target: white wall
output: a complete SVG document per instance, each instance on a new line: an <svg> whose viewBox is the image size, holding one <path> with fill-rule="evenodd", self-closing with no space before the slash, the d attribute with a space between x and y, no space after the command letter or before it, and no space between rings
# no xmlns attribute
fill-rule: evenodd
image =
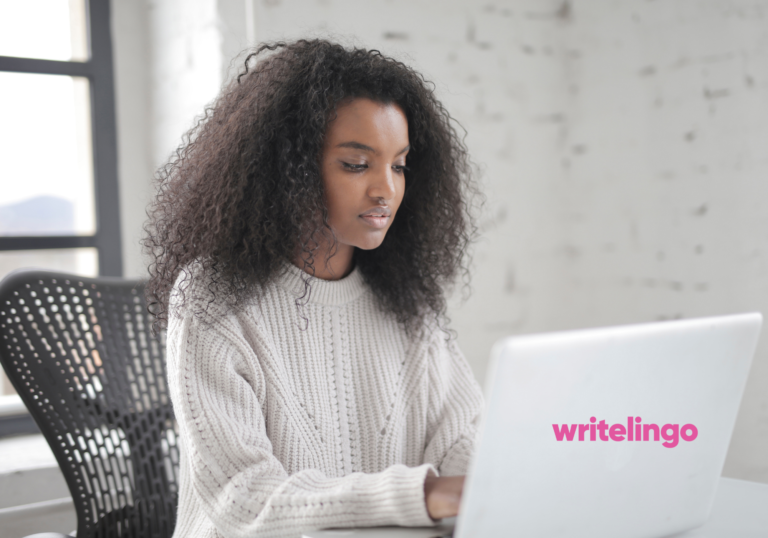
<svg viewBox="0 0 768 538"><path fill-rule="evenodd" d="M137 278L146 276L146 260L142 258L139 242L142 236L142 227L146 217L145 209L155 191L151 179L156 169L166 162L181 142L181 137L203 113L204 106L214 99L222 84L226 62L222 54L222 32L216 0L112 0L112 24L115 67L121 218L125 276Z"/></svg>
<svg viewBox="0 0 768 538"><path fill-rule="evenodd" d="M476 251L472 298L464 304L452 301L452 315L461 346L482 381L490 347L497 338L511 334L767 309L766 220L768 159L758 142L768 140L768 42L767 5L759 0L658 2L591 0L525 0L479 3L468 0L363 2L356 0L113 0L114 12L140 12L146 19L142 44L149 51L144 65L134 65L132 43L139 35L127 23L115 22L115 36L121 169L123 189L147 196L147 169L162 163L229 74L232 59L248 42L325 35L350 44L377 48L419 69L436 84L439 96L468 132L466 140L475 161L481 166L489 203L482 219L484 236ZM768 347L760 345L725 468L727 476L768 482ZM143 219L143 204L123 200L125 236ZM129 84L138 84L141 76L149 115L143 124L122 121L143 102ZM126 244L126 269L143 267L135 249ZM145 167L126 171L123 162L142 152Z"/></svg>
<svg viewBox="0 0 768 538"><path fill-rule="evenodd" d="M143 1L116 0L111 3L117 126L119 195L123 258L123 274L128 277L144 276L146 269L141 254L139 242L145 217L145 206L151 197L152 191L150 179L153 173L151 128L155 123L150 107L151 72L148 68L150 64L149 23L148 11Z"/></svg>
<svg viewBox="0 0 768 538"><path fill-rule="evenodd" d="M768 314L768 20L768 4L759 1L593 2L577 2L565 31L569 50L564 63L568 85L567 118L560 155L564 162L559 186L563 280L567 288L563 308L552 310L552 326L569 327L713 315L757 310ZM724 471L727 476L768 481L768 339L764 335L754 363Z"/></svg>

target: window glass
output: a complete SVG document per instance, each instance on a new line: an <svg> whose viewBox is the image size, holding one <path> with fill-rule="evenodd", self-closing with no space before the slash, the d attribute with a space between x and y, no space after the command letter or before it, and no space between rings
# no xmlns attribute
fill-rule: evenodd
<svg viewBox="0 0 768 538"><path fill-rule="evenodd" d="M9 56L68 61L84 61L88 59L85 0L0 0L0 56Z"/></svg>
<svg viewBox="0 0 768 538"><path fill-rule="evenodd" d="M87 78L65 76L0 72L0 102L4 103L3 116L0 126L0 191L0 236L91 235L95 234L95 220L89 86Z"/></svg>
<svg viewBox="0 0 768 538"><path fill-rule="evenodd" d="M24 268L33 268L77 274L83 276L94 277L98 275L98 260L96 248L78 248L74 249L47 249L16 251L0 251L0 280L13 270Z"/></svg>

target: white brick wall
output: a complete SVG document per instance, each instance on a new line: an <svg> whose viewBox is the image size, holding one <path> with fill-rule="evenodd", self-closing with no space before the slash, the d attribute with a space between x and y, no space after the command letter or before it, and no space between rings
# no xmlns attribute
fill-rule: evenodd
<svg viewBox="0 0 768 538"><path fill-rule="evenodd" d="M347 43L377 48L419 69L436 84L439 96L468 132L466 142L481 170L489 203L482 220L484 238L475 251L474 294L466 304L453 303L454 326L477 376L482 380L490 347L497 338L511 334L768 309L768 181L768 93L768 4L759 0L648 2L637 0L523 0L502 2L462 0L393 0L386 2L351 0L112 0L121 9L143 12L148 21L150 77L146 89L152 113L145 130L127 126L119 116L121 141L143 136L153 142L143 157L158 165L179 142L179 137L226 78L232 57L254 37L259 41L306 36L329 36ZM768 347L760 345L726 464L727 476L768 482ZM118 80L118 112L132 113L119 92L133 70L126 63L132 38L117 27L115 38ZM126 245L126 265L141 266L137 251ZM122 160L140 155L120 142ZM124 213L144 210L123 204Z"/></svg>
<svg viewBox="0 0 768 538"><path fill-rule="evenodd" d="M768 47L768 3L756 1L611 2L594 0L574 3L570 19L564 30L567 47L564 64L568 87L564 132L559 154L563 163L558 188L561 234L555 250L561 261L566 308L552 310L552 326L570 327L702 316L757 310L768 312ZM768 338L763 337L753 366L724 472L727 476L768 482Z"/></svg>

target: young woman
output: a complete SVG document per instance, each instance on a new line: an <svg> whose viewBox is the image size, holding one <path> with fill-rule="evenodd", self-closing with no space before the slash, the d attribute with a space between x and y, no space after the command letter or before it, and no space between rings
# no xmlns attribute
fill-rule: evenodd
<svg viewBox="0 0 768 538"><path fill-rule="evenodd" d="M151 207L145 245L152 257L147 294L160 326L167 324L168 376L181 439L180 486L176 537L299 536L303 529L393 524L417 527L457 513L483 399L466 361L446 329L444 288L467 271L466 251L475 231L467 205L475 193L466 152L447 114L419 73L375 51L353 50L322 40L264 45L247 59L245 72L224 91L159 178L159 194Z"/></svg>

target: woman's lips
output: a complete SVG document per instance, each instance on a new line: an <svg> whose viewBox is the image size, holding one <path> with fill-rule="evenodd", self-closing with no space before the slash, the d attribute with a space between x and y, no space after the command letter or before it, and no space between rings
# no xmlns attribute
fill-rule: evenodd
<svg viewBox="0 0 768 538"><path fill-rule="evenodd" d="M360 215L360 218L364 220L367 224L375 228L380 229L384 228L387 226L390 216Z"/></svg>
<svg viewBox="0 0 768 538"><path fill-rule="evenodd" d="M386 227L391 217L392 212L386 205L370 208L358 216L363 219L367 224L377 229L381 229Z"/></svg>

